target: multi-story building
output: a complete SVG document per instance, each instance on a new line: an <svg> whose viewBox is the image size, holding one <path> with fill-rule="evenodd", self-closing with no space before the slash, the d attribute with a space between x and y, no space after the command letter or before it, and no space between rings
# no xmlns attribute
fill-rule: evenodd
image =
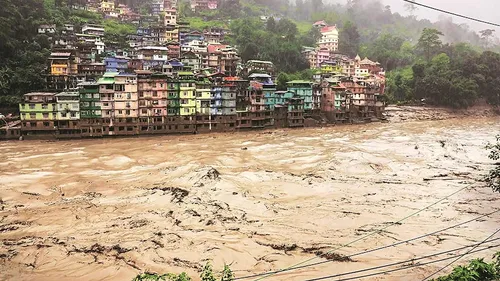
<svg viewBox="0 0 500 281"><path fill-rule="evenodd" d="M55 95L56 99L56 106L57 111L56 120L60 121L73 120L80 120L80 94L77 92L63 92Z"/></svg>
<svg viewBox="0 0 500 281"><path fill-rule="evenodd" d="M338 43L339 34L338 29L334 26L327 26L321 28L321 37L318 42L318 47L321 49L326 49L330 51L336 52L338 49Z"/></svg>
<svg viewBox="0 0 500 281"><path fill-rule="evenodd" d="M162 118L168 115L167 111L168 101L168 90L167 75L160 73L153 73L150 71L137 71L138 79L139 112L139 117L158 117L161 122ZM153 124L156 119L150 118L148 120L148 124Z"/></svg>
<svg viewBox="0 0 500 281"><path fill-rule="evenodd" d="M154 0L152 1L151 2L151 11L153 15L160 15L164 10L164 0Z"/></svg>
<svg viewBox="0 0 500 281"><path fill-rule="evenodd" d="M168 8L170 9L165 9L164 14L164 24L165 26L170 25L177 25L177 10L174 8Z"/></svg>
<svg viewBox="0 0 500 281"><path fill-rule="evenodd" d="M119 74L118 72L106 72L98 81L100 98L101 102L101 111L102 117L108 119L110 124L112 119L114 118L114 88L115 76Z"/></svg>
<svg viewBox="0 0 500 281"><path fill-rule="evenodd" d="M220 50L220 56L219 60L220 64L220 72L225 74L226 75L231 77L236 76L237 72L237 68L240 61L240 56L239 58L238 54L235 49L229 46L226 47Z"/></svg>
<svg viewBox="0 0 500 281"><path fill-rule="evenodd" d="M171 9L177 7L177 0L164 0L164 8L167 9Z"/></svg>
<svg viewBox="0 0 500 281"><path fill-rule="evenodd" d="M180 94L180 85L179 80L171 78L167 78L167 90L168 94L167 99L168 104L167 109L167 115L170 116L179 116L181 115Z"/></svg>
<svg viewBox="0 0 500 281"><path fill-rule="evenodd" d="M294 92L297 95L304 100L304 109L306 113L311 113L311 112L313 108L313 81L295 80L295 81L291 81L287 83L288 91Z"/></svg>
<svg viewBox="0 0 500 281"><path fill-rule="evenodd" d="M101 2L100 7L100 11L104 13L109 12L113 12L115 9L115 2L113 1L107 1L105 0Z"/></svg>
<svg viewBox="0 0 500 281"><path fill-rule="evenodd" d="M128 63L130 59L130 58L123 56L115 56L111 57L106 57L105 60L106 72L120 72L118 73L126 72L128 69Z"/></svg>
<svg viewBox="0 0 500 281"><path fill-rule="evenodd" d="M293 97L288 100L288 116L287 114L288 127L303 127L304 125L304 99L298 96L294 95Z"/></svg>
<svg viewBox="0 0 500 281"><path fill-rule="evenodd" d="M24 95L22 104L20 102L20 116L22 124L21 131L24 136L31 137L29 136L38 137L52 137L55 135L56 129L55 125L57 112L55 93L35 92L33 93L29 93Z"/></svg>
<svg viewBox="0 0 500 281"><path fill-rule="evenodd" d="M226 32L223 28L211 27L204 30L203 33L204 40L210 44L221 44L223 41L224 43L225 33Z"/></svg>
<svg viewBox="0 0 500 281"><path fill-rule="evenodd" d="M181 108L180 115L183 116L192 116L196 114L196 93L195 95L196 88L194 76L192 72L180 72L178 73L180 85L180 104Z"/></svg>
<svg viewBox="0 0 500 281"><path fill-rule="evenodd" d="M201 70L201 65L202 67L200 55L197 54L191 51L187 51L189 52L184 52L181 57L181 62L184 66L185 67L190 68L191 71L197 72Z"/></svg>
<svg viewBox="0 0 500 281"><path fill-rule="evenodd" d="M78 65L78 73L85 76L87 80L91 80L95 81L100 77L106 72L106 64L104 63L100 63L94 62L96 63L82 63Z"/></svg>
<svg viewBox="0 0 500 281"><path fill-rule="evenodd" d="M191 0L191 8L194 12L198 12L206 10L216 10L218 7L218 1L216 0Z"/></svg>
<svg viewBox="0 0 500 281"><path fill-rule="evenodd" d="M137 118L139 115L137 78L137 74L120 73L114 77L114 118Z"/></svg>
<svg viewBox="0 0 500 281"><path fill-rule="evenodd" d="M79 98L80 94L77 92L63 92L55 95L56 99L56 106L57 114L56 118L57 136L59 138L72 138L81 137L80 121L80 103Z"/></svg>
<svg viewBox="0 0 500 281"><path fill-rule="evenodd" d="M80 121L79 125L81 132L81 137L103 137L103 127L101 107L101 100L99 90L99 84L96 82L83 82L78 85L79 89L80 97Z"/></svg>
<svg viewBox="0 0 500 281"><path fill-rule="evenodd" d="M348 113L349 105L347 102L347 97L346 88L342 85L340 80L336 78L327 78L323 80L321 85L322 89L321 106L321 111L326 117L328 121L333 122L345 122L348 118Z"/></svg>
<svg viewBox="0 0 500 281"><path fill-rule="evenodd" d="M94 119L102 117L101 108L101 101L99 91L99 84L96 82L85 82L78 84L80 96L80 119Z"/></svg>
<svg viewBox="0 0 500 281"><path fill-rule="evenodd" d="M79 58L76 54L76 51L73 49L64 49L60 50L57 50L52 53L49 58L50 68L50 73L47 77L47 83L49 88L54 89L63 89L76 88L78 81L78 70Z"/></svg>
<svg viewBox="0 0 500 281"><path fill-rule="evenodd" d="M253 73L258 73L267 74L271 76L275 76L275 68L274 64L270 61L250 60L246 62L246 75L249 75Z"/></svg>
<svg viewBox="0 0 500 281"><path fill-rule="evenodd" d="M103 26L102 25L90 24L85 24L82 28L82 33L88 35L93 35L97 36L102 37L105 35L105 30ZM103 3L105 3L104 1ZM114 7L113 8L114 10Z"/></svg>

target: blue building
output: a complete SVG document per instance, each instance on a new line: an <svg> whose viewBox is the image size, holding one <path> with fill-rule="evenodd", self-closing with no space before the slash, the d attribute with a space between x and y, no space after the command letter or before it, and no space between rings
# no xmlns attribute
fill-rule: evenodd
<svg viewBox="0 0 500 281"><path fill-rule="evenodd" d="M112 57L109 57L105 58L106 72L118 72L120 73L127 72L129 59L128 57L120 56L116 56Z"/></svg>

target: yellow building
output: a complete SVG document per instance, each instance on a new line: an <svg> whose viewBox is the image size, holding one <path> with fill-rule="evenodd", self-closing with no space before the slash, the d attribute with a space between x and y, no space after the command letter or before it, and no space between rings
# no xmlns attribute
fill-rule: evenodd
<svg viewBox="0 0 500 281"><path fill-rule="evenodd" d="M101 1L101 6L100 8L102 12L110 12L115 10L115 5L114 1L103 1L102 3Z"/></svg>
<svg viewBox="0 0 500 281"><path fill-rule="evenodd" d="M210 81L206 80L208 81L200 81L196 82L196 113L200 115L209 115L210 113L211 91L211 85Z"/></svg>
<svg viewBox="0 0 500 281"><path fill-rule="evenodd" d="M55 52L50 55L49 59L51 70L51 75L58 76L63 76L75 74L78 74L78 59L69 52Z"/></svg>
<svg viewBox="0 0 500 281"><path fill-rule="evenodd" d="M180 92L179 96L180 100L180 107L181 105L180 115L183 116L196 115L196 87L193 72L179 72Z"/></svg>

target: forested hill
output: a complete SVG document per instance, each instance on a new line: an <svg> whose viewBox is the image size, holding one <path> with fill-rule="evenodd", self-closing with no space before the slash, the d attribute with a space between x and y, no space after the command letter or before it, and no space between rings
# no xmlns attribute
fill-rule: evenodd
<svg viewBox="0 0 500 281"><path fill-rule="evenodd" d="M346 21L352 21L359 29L362 43L368 43L374 40L382 33L390 33L396 36L402 37L410 41L416 42L424 28L435 28L441 31L444 35L444 43L454 43L463 42L482 47L491 47L492 41L491 33L485 31L484 36L471 30L466 24L455 24L452 17L444 17L439 21L433 23L425 19L418 19L414 16L403 16L398 13L393 13L390 6L386 6L380 0L349 0L346 5L334 4L327 0L245 0L244 2L260 5L267 7L270 14L274 13L300 21L308 22L312 23L318 20L325 20L330 24L336 24L341 28ZM415 8L407 4L407 9L410 15ZM485 30L489 29L486 25Z"/></svg>
<svg viewBox="0 0 500 281"><path fill-rule="evenodd" d="M318 20L324 20L331 25L337 25L340 31L339 46L340 52L353 57L357 54L379 62L388 72L388 94L395 100L423 98L445 105L462 106L473 104L475 98L489 95L488 100L500 100L496 90L500 88L500 81L494 77L500 72L500 60L497 53L489 52L500 50L492 30L486 29L478 33L471 30L465 25L458 25L449 20L443 20L435 23L410 16L402 16L375 0L349 0L346 5L332 4L325 0L219 0L219 10L193 13L189 5L189 0L179 0L178 11L181 20L188 21L194 30L212 26L221 26L231 30L232 36L228 37L229 43L237 47L243 60L261 59L274 61L279 72L278 83L293 79L308 79L312 74L301 52L304 46L314 47L320 35L311 25ZM85 11L69 9L74 4L81 4L87 0L0 0L0 79L0 104L17 102L17 97L27 92L44 88L47 59L50 53L50 43L47 36L37 34L37 27L41 24L57 24L71 23L78 26L85 22L99 23L106 27L106 40L127 46L126 35L135 33L136 26L112 20L104 20L102 15ZM448 92L446 98L430 96L423 89L436 81L434 72L443 75L441 82L459 81L467 90L459 93L468 99L455 99L455 85L437 85ZM128 5L141 14L150 14L151 0L116 0ZM438 71L437 65L446 64L446 71ZM418 78L414 76L413 65L418 65ZM446 56L433 60L443 52Z"/></svg>

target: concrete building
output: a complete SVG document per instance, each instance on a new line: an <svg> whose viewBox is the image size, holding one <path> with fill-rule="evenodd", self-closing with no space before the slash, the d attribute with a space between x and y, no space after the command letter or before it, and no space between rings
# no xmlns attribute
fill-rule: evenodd
<svg viewBox="0 0 500 281"><path fill-rule="evenodd" d="M291 92L294 92L296 95L304 100L304 109L306 112L310 112L313 108L313 83L312 81L296 80L295 81L291 81L287 83L287 90Z"/></svg>
<svg viewBox="0 0 500 281"><path fill-rule="evenodd" d="M123 56L115 56L111 57L107 57L105 58L106 72L120 72L118 73L126 72L128 69L128 63L130 59L130 58Z"/></svg>
<svg viewBox="0 0 500 281"><path fill-rule="evenodd" d="M339 34L338 29L334 26L327 26L321 28L321 37L318 42L318 47L321 49L326 49L334 52L338 51L338 44Z"/></svg>
<svg viewBox="0 0 500 281"><path fill-rule="evenodd" d="M82 33L88 35L93 35L97 36L102 37L105 35L105 31L104 26L100 25L90 24L85 24L82 28ZM103 3L105 3L104 1Z"/></svg>
<svg viewBox="0 0 500 281"><path fill-rule="evenodd" d="M22 135L29 137L33 136L38 138L53 137L56 131L56 121L57 111L55 93L37 92L25 94L23 97L23 102L19 104L21 123L22 124L21 131Z"/></svg>
<svg viewBox="0 0 500 281"><path fill-rule="evenodd" d="M191 7L192 11L197 12L203 11L206 10L216 10L218 7L218 1L216 0L191 0Z"/></svg>
<svg viewBox="0 0 500 281"><path fill-rule="evenodd" d="M192 116L196 114L196 88L194 76L192 72L179 72L178 74L180 86L180 116Z"/></svg>
<svg viewBox="0 0 500 281"><path fill-rule="evenodd" d="M165 9L164 14L164 24L165 26L170 25L176 26L177 24L177 11L176 9L168 8L170 9Z"/></svg>

